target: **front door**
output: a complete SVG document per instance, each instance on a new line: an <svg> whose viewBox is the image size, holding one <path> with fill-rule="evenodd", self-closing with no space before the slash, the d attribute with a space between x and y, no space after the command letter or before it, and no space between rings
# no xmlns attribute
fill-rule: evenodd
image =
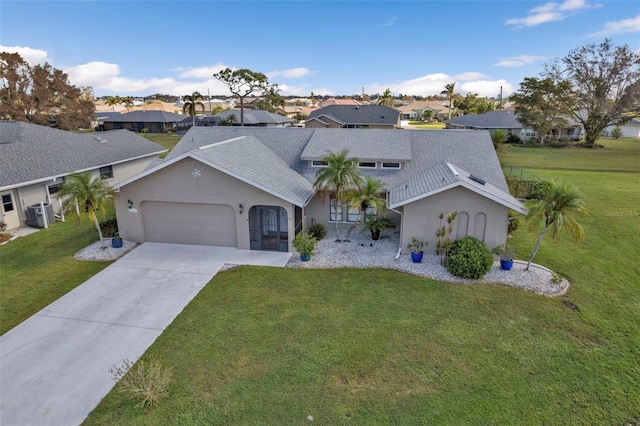
<svg viewBox="0 0 640 426"><path fill-rule="evenodd" d="M0 194L2 207L1 206L2 219L1 221L5 223L7 229L12 229L20 227L20 221L17 208L12 192L11 191Z"/></svg>
<svg viewBox="0 0 640 426"><path fill-rule="evenodd" d="M255 206L250 209L249 217L250 235L250 245L252 250L288 251L287 213L284 208L276 206Z"/></svg>

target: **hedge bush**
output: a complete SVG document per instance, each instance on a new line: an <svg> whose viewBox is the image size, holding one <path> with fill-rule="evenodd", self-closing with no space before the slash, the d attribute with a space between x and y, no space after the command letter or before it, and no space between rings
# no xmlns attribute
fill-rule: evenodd
<svg viewBox="0 0 640 426"><path fill-rule="evenodd" d="M308 230L309 234L319 240L323 239L326 235L327 231L326 232L326 228L323 224L319 223L316 223L311 226L310 226Z"/></svg>
<svg viewBox="0 0 640 426"><path fill-rule="evenodd" d="M467 237L454 241L445 264L446 268L453 276L470 279L480 279L486 275L490 270L493 263L493 257L491 252L483 242L473 237Z"/></svg>

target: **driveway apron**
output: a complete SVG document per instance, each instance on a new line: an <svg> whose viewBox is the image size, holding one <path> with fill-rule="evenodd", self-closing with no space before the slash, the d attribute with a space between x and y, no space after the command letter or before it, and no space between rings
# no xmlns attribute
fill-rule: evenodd
<svg viewBox="0 0 640 426"><path fill-rule="evenodd" d="M59 425L70 426L80 424L115 384L109 372L112 366L122 364L123 360L136 361L162 332L220 269L225 263L273 266L285 266L291 253L247 251L233 248L153 243L145 243L81 285L0 337L0 424L4 426L45 425Z"/></svg>

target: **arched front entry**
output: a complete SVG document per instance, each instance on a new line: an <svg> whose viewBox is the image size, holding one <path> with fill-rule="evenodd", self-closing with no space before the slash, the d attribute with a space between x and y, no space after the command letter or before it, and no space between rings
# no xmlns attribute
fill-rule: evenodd
<svg viewBox="0 0 640 426"><path fill-rule="evenodd" d="M250 248L253 250L263 250L288 252L288 219L287 212L284 208L277 206L252 206L249 212L249 222Z"/></svg>

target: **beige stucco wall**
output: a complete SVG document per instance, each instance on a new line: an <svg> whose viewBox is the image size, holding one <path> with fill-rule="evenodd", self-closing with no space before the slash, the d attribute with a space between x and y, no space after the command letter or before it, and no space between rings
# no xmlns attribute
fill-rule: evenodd
<svg viewBox="0 0 640 426"><path fill-rule="evenodd" d="M490 249L505 242L507 235L508 208L464 188L458 187L417 201L404 206L403 211L403 228L401 232L401 246L405 255L410 252L405 248L413 236L428 242L425 253L435 254L437 239L435 235L436 231L441 225L438 215L442 212L445 216L454 211L458 211L458 218L455 223L452 240L461 238L467 235L473 236L485 242ZM486 219L486 226L483 234L481 230L482 213ZM442 224L446 224L447 220L443 219Z"/></svg>
<svg viewBox="0 0 640 426"><path fill-rule="evenodd" d="M340 124L336 122L325 117L322 117L321 120L330 124L326 125L317 120L313 120L305 122L305 128L340 128L341 126Z"/></svg>
<svg viewBox="0 0 640 426"><path fill-rule="evenodd" d="M252 206L264 205L284 207L287 213L290 252L294 232L294 205L193 159L186 158L121 188L116 198L116 211L120 236L127 240L139 242L145 242L143 215L141 203L145 201L155 201L228 205L236 212L236 225L238 249L250 249L248 214ZM138 212L130 212L127 205L128 200L133 201L133 208ZM238 205L243 204L243 214L239 213ZM200 177L194 177L195 170L199 171Z"/></svg>

